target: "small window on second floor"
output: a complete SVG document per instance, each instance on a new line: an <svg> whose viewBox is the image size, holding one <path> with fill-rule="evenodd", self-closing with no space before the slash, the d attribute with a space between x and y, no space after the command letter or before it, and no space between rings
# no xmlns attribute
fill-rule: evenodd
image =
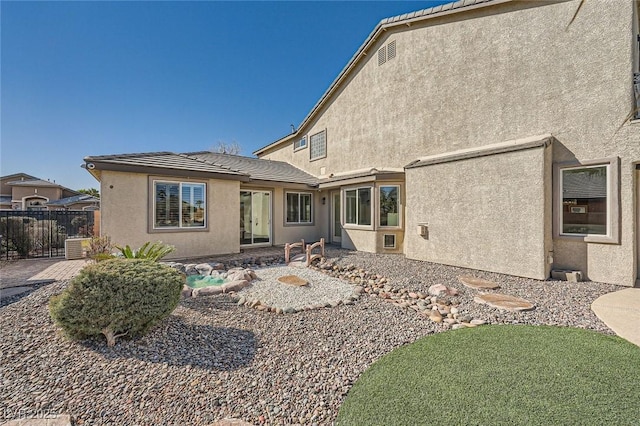
<svg viewBox="0 0 640 426"><path fill-rule="evenodd" d="M305 136L300 139L294 142L294 151L295 151L306 148L307 144L307 141L306 136Z"/></svg>
<svg viewBox="0 0 640 426"><path fill-rule="evenodd" d="M320 159L326 157L326 131L322 131L313 135L309 137L310 155L310 160Z"/></svg>

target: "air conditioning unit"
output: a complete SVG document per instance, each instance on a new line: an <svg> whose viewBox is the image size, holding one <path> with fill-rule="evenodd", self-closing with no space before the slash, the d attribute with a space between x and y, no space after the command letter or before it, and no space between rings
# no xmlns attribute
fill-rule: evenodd
<svg viewBox="0 0 640 426"><path fill-rule="evenodd" d="M88 249L90 242L90 238L74 238L70 239L65 239L65 258L68 260L73 260L86 258Z"/></svg>

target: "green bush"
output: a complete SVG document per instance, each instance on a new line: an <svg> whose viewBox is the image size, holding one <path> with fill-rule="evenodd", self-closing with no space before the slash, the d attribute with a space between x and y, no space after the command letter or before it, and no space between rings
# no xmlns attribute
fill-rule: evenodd
<svg viewBox="0 0 640 426"><path fill-rule="evenodd" d="M175 250L175 247L161 242L154 242L152 245L151 242L146 242L137 250L133 250L128 244L124 247L116 246L117 249L120 250L122 257L130 259L144 259L154 261L158 261Z"/></svg>
<svg viewBox="0 0 640 426"><path fill-rule="evenodd" d="M114 346L116 338L127 335L129 337L145 334L152 326L168 316L177 306L185 279L179 272L163 264L139 259L112 259L84 267L61 294L52 298L49 304L50 313L55 323L61 327L67 336L73 339L82 339L103 334L106 338L109 346Z"/></svg>

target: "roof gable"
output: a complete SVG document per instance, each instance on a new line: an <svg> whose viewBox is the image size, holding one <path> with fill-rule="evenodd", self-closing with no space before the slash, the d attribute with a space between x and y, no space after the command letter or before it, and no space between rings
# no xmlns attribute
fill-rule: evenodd
<svg viewBox="0 0 640 426"><path fill-rule="evenodd" d="M298 127L298 130L275 141L253 152L253 154L258 156L264 153L268 150L293 139L300 136L299 130L304 128L312 120L322 107L338 89L345 80L347 76L367 54L367 50L375 43L383 32L388 31L394 27L411 25L412 23L480 8L513 1L514 0L460 0L454 2L428 8L417 11L383 19L377 25L360 47L317 102Z"/></svg>

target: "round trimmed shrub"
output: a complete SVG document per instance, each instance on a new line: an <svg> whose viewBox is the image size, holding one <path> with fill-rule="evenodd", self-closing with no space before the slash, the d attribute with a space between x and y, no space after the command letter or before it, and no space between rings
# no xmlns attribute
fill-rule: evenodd
<svg viewBox="0 0 640 426"><path fill-rule="evenodd" d="M116 338L126 335L132 337L145 334L152 326L168 316L177 306L185 280L184 276L169 266L142 259L113 259L86 266L61 294L52 298L49 304L50 313L55 323L61 327L67 336L73 339L83 339L101 334L105 336L109 346L114 346Z"/></svg>

